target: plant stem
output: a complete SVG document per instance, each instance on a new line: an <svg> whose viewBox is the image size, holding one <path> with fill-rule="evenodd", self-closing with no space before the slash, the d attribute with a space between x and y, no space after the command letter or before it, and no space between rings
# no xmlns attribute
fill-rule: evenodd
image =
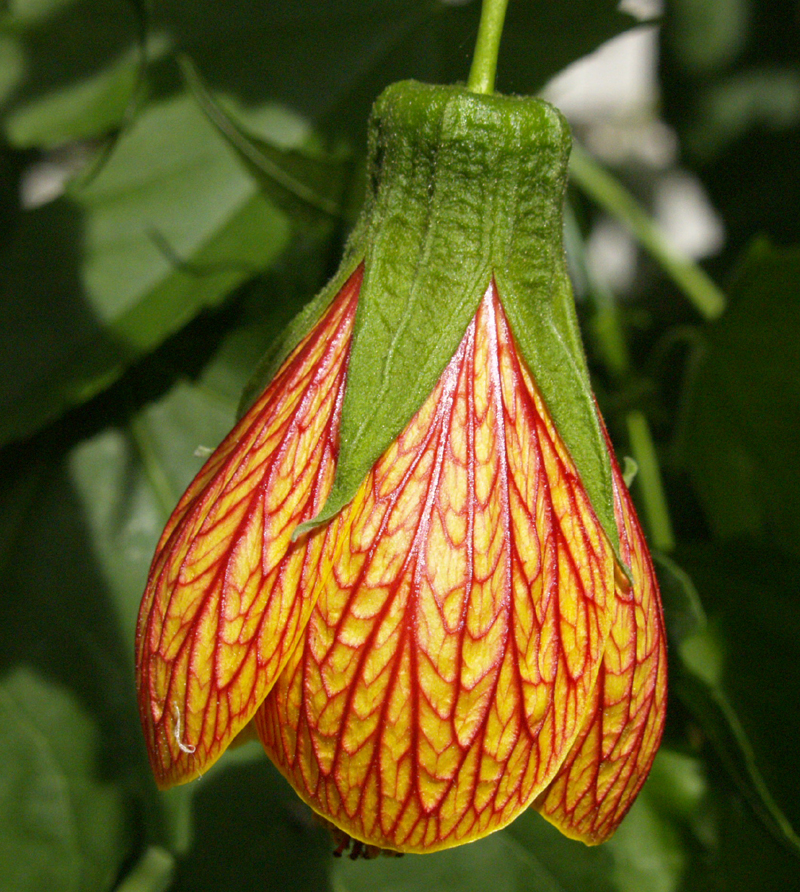
<svg viewBox="0 0 800 892"><path fill-rule="evenodd" d="M567 252L575 264L578 273L584 281L587 294L594 304L593 331L596 345L609 372L617 382L624 380L631 372L631 362L626 338L616 305L616 299L610 288L602 280L595 276L587 257L583 237L571 206L567 203L564 216L564 233Z"/></svg>
<svg viewBox="0 0 800 892"><path fill-rule="evenodd" d="M623 383L630 377L633 371L624 330L614 295L604 282L595 277L587 259L581 232L571 208L567 206L565 214L565 237L568 249L586 283L587 293L595 305L594 330L598 351L608 371L618 384ZM666 553L672 551L676 545L659 462L648 420L642 412L632 408L624 414L630 450L637 467L637 485L646 526L653 546Z"/></svg>
<svg viewBox="0 0 800 892"><path fill-rule="evenodd" d="M609 173L578 145L574 143L570 159L570 173L573 182L608 212L626 225L642 247L657 261L704 318L710 320L718 318L725 309L726 301L724 294L701 267L679 253L672 247L664 233L622 184Z"/></svg>
<svg viewBox="0 0 800 892"><path fill-rule="evenodd" d="M673 530L663 485L659 463L648 422L644 414L636 409L625 414L631 450L639 467L638 478L644 511L652 545L661 551L668 552L674 550L675 542Z"/></svg>
<svg viewBox="0 0 800 892"><path fill-rule="evenodd" d="M467 88L473 92L483 94L493 94L499 48L508 0L483 0L479 28Z"/></svg>

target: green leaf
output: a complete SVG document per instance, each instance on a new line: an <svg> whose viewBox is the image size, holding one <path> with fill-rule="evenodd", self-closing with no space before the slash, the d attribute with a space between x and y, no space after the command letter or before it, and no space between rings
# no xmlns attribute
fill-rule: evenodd
<svg viewBox="0 0 800 892"><path fill-rule="evenodd" d="M39 3L22 0L0 26L12 37L16 50L25 61L24 76L17 79L14 92L9 95L0 116L5 137L17 147L50 148L64 142L98 136L113 128L121 121L133 98L138 79L142 73L142 57L139 45L140 29L134 3L122 3L112 15L105 0L73 0ZM154 59L163 56L170 40L162 33L147 41L146 52Z"/></svg>
<svg viewBox="0 0 800 892"><path fill-rule="evenodd" d="M73 3L75 0L5 0L2 10L3 15L0 19L0 25L7 27L11 30L37 23Z"/></svg>
<svg viewBox="0 0 800 892"><path fill-rule="evenodd" d="M612 874L614 888L622 892L638 892L643 889L659 892L673 892L680 889L686 867L686 858L680 835L680 824L664 816L645 792L622 823L609 843L614 859ZM679 765L683 770L688 766L684 764Z"/></svg>
<svg viewBox="0 0 800 892"><path fill-rule="evenodd" d="M668 635L671 644L679 645L687 638L706 629L707 619L699 594L688 573L668 556L658 552L652 554L657 573Z"/></svg>
<svg viewBox="0 0 800 892"><path fill-rule="evenodd" d="M386 892L416 892L421 889L437 892L484 892L490 888L494 892L565 892L570 888L564 885L533 855L508 832L502 831L466 846L426 855L406 855L401 859L381 858L365 863L351 862L343 859L334 865L332 881L333 892L371 892L377 888Z"/></svg>
<svg viewBox="0 0 800 892"><path fill-rule="evenodd" d="M800 555L800 474L797 463L786 458L796 452L800 429L800 303L796 297L800 275L800 248L777 249L757 242L747 255L731 288L731 307L724 317L706 330L706 347L693 378L686 418L685 460L714 533L722 539L753 533Z"/></svg>
<svg viewBox="0 0 800 892"><path fill-rule="evenodd" d="M4 409L0 430L0 440L22 437L108 386L132 362L155 347L204 308L223 301L236 286L272 264L287 245L291 232L287 217L268 202L188 94L151 107L121 139L112 155L92 183L51 204L26 214L0 262L6 272L1 287L8 334L0 345L2 365L16 371L0 385L0 401ZM285 115L262 112L263 128L283 127Z"/></svg>
<svg viewBox="0 0 800 892"><path fill-rule="evenodd" d="M644 889L668 892L681 888L686 862L680 836L686 829L687 819L696 808L705 789L697 760L679 756L662 748L656 758L650 776L629 813L611 839L602 846L585 846L563 836L552 826L530 811L511 824L507 832L527 850L529 857L536 859L558 883L558 888L568 892L584 892L587 888L600 892L639 892Z"/></svg>
<svg viewBox="0 0 800 892"><path fill-rule="evenodd" d="M151 59L164 56L168 48L166 39L162 36L151 40L143 50L133 47L124 51L95 75L67 90L55 90L9 114L5 124L5 137L14 146L20 148L53 148L73 141L103 136L114 129L133 105L140 80L143 76L143 51Z"/></svg>
<svg viewBox="0 0 800 892"><path fill-rule="evenodd" d="M241 892L306 892L327 892L332 843L328 833L319 826L313 815L269 762L260 746L254 745L255 758L242 761L228 755L223 765L193 786L198 843L180 862L172 888L173 892L216 892L231 888Z"/></svg>
<svg viewBox="0 0 800 892"><path fill-rule="evenodd" d="M449 3L436 0L336 0L322 4L313 0L296 0L288 6L247 0L221 8L214 0L164 0L150 9L149 32L159 47L176 46L196 60L213 90L233 92L251 106L278 99L316 121L326 120L336 131L362 129L372 101L390 81L411 77L440 84L465 80L478 20L479 2ZM38 3L16 2L5 23L27 61L26 74L9 103L7 126L29 145L52 146L60 139L87 136L123 117L127 102L113 73L135 49L142 26L141 3L124 4L112 15L105 0ZM557 71L631 25L633 20L617 11L615 0L585 0L577 17L568 5L539 1L511 4L499 70L498 88L511 92L537 91ZM147 75L151 86L176 88L157 66ZM151 46L151 55L158 59L161 53ZM320 89L320 73L325 77L325 89Z"/></svg>
<svg viewBox="0 0 800 892"><path fill-rule="evenodd" d="M736 712L720 686L710 683L710 679L689 672L680 674L673 683L681 699L689 707L713 746L718 756L759 819L774 836L800 856L800 838L775 800L763 777L748 737Z"/></svg>
<svg viewBox="0 0 800 892"><path fill-rule="evenodd" d="M65 771L82 764L104 782L86 788L86 802L71 795L75 805L108 826L99 828L86 856L98 871L108 871L113 878L133 845L132 816L147 814L153 836L164 836L162 819L153 797L155 787L146 783L146 767L132 687L131 637L93 551L91 535L64 460L71 447L62 435L23 450L5 450L4 463L8 475L0 489L0 562L5 594L0 607L0 671L13 677L25 671L47 680L40 697L35 689L20 700L48 725L40 727ZM110 813L104 790L113 788L118 815ZM118 851L102 848L112 831L119 842ZM66 888L94 890L99 887L90 883ZM35 877L38 867L32 856L27 866ZM139 561L145 568L150 557L148 548ZM80 705L74 718L66 703ZM50 714L51 708L64 704L57 717ZM85 848L80 836L75 844Z"/></svg>
<svg viewBox="0 0 800 892"><path fill-rule="evenodd" d="M145 852L134 867L116 888L115 892L166 892L172 883L175 867L175 859L165 850L156 846L151 846Z"/></svg>
<svg viewBox="0 0 800 892"><path fill-rule="evenodd" d="M2 104L13 91L24 76L25 68L24 54L18 42L8 35L0 33L0 104Z"/></svg>
<svg viewBox="0 0 800 892"><path fill-rule="evenodd" d="M72 693L27 669L19 668L0 683L0 755L4 777L0 792L0 872L6 892L82 892L99 892L110 888L130 845L125 828L124 800L119 786L102 779L98 748L98 728Z"/></svg>
<svg viewBox="0 0 800 892"><path fill-rule="evenodd" d="M246 129L212 97L191 61L184 56L181 60L181 69L198 103L207 116L236 152L247 168L261 184L266 194L290 214L299 217L299 222L307 222L308 210L333 217L339 216L344 183L344 158L286 149L260 138Z"/></svg>
<svg viewBox="0 0 800 892"><path fill-rule="evenodd" d="M800 730L793 704L800 676L797 644L800 632L794 600L800 579L800 566L775 552L738 541L735 545L684 549L678 555L702 592L714 622L684 637L675 652L678 659L673 661L672 688L686 704L732 780L767 830L794 854L800 856L800 840L785 809L793 808L794 821L800 813L796 808L798 785L794 779L795 741Z"/></svg>

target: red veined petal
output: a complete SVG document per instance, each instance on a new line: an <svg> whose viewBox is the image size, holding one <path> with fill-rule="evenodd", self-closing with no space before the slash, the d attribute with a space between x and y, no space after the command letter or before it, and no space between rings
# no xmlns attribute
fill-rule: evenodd
<svg viewBox="0 0 800 892"><path fill-rule="evenodd" d="M627 813L646 778L659 745L665 720L667 675L665 634L658 587L653 564L631 499L607 437L612 463L616 519L620 535L621 557L632 570L633 588L616 591L616 609L592 703L580 734L555 780L536 802L535 807L565 835L596 845L609 838Z"/></svg>
<svg viewBox="0 0 800 892"><path fill-rule="evenodd" d="M361 267L351 277L318 323L287 359L270 385L210 458L182 498L159 541L139 615L136 653L138 698L148 751L156 780L162 788L192 779L213 763L254 714L299 639L313 604L308 579L315 576L322 536L315 534L290 541L295 528L320 510L331 487L337 452L340 413L355 310L362 277Z"/></svg>
<svg viewBox="0 0 800 892"><path fill-rule="evenodd" d="M316 603L303 638L256 716L256 727L270 757L311 807L356 839L385 848L426 852L475 839L508 824L551 781L576 737L592 695L611 622L615 558L572 463L527 370L521 364L493 283L461 344L430 397L369 474L352 503L333 520L326 535Z"/></svg>

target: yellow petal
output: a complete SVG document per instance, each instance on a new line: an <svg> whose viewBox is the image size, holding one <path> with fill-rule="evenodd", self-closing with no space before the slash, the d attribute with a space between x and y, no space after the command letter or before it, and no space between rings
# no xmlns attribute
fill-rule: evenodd
<svg viewBox="0 0 800 892"><path fill-rule="evenodd" d="M290 540L296 526L318 513L331 487L338 446L339 417L354 317L362 273L360 268L343 288L319 322L285 362L271 384L206 463L177 506L159 542L140 611L136 646L137 684L141 716L152 767L160 787L189 780L209 768L250 719L277 676L301 634L314 602L307 580L316 576L321 534Z"/></svg>
<svg viewBox="0 0 800 892"><path fill-rule="evenodd" d="M616 520L620 534L621 556L632 572L633 586L617 587L615 613L592 703L579 736L555 780L536 802L535 807L566 835L594 845L610 837L631 806L647 776L662 735L666 705L666 646L659 594L653 565L625 483L612 452Z"/></svg>
<svg viewBox="0 0 800 892"><path fill-rule="evenodd" d="M593 693L610 626L613 604L614 556L571 461L530 376L519 358L493 284L433 393L367 477L356 496L327 529L313 610L303 638L256 716L257 729L269 755L311 807L359 841L389 849L427 852L473 840L507 824L550 783L577 736Z"/></svg>

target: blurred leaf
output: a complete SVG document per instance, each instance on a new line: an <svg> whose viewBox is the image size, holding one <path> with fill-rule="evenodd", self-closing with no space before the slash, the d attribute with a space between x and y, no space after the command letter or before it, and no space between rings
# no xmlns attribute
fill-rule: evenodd
<svg viewBox="0 0 800 892"><path fill-rule="evenodd" d="M112 130L118 125L136 97L136 89L143 72L143 60L139 49L134 47L126 50L92 77L67 90L55 90L42 96L37 102L31 103L8 115L5 128L7 141L19 148L52 148L68 142L100 136ZM146 52L150 58L162 57L167 49L167 41L163 36L149 40Z"/></svg>
<svg viewBox="0 0 800 892"><path fill-rule="evenodd" d="M690 71L703 72L731 63L742 50L746 40L749 12L747 0L706 0L701 4L688 0L673 0L670 4L670 23L682 37L677 50L684 66Z"/></svg>
<svg viewBox="0 0 800 892"><path fill-rule="evenodd" d="M131 844L124 829L125 808L119 787L100 778L97 727L70 692L21 667L5 678L0 687L0 754L4 775L0 793L0 872L6 892L80 892L99 892L110 887Z"/></svg>
<svg viewBox="0 0 800 892"><path fill-rule="evenodd" d="M266 194L289 213L300 217L300 222L305 222L309 210L334 217L340 213L344 181L344 158L330 155L314 155L296 150L286 150L251 133L238 122L212 97L189 58L184 56L181 60L181 69L198 103L209 119L237 153L245 165L261 184Z"/></svg>
<svg viewBox="0 0 800 892"><path fill-rule="evenodd" d="M648 803L650 810L677 821L690 821L694 818L703 799L708 791L708 783L701 760L695 756L685 754L662 745L658 752L644 789L644 802Z"/></svg>
<svg viewBox="0 0 800 892"><path fill-rule="evenodd" d="M141 63L138 46L140 29L134 3L121 0L110 4L102 0L60 0L41 2L34 0L16 0L9 15L0 21L0 26L14 41L15 50L24 61L24 78L17 78L16 89L6 98L7 106L0 114L6 138L17 146L48 148L63 142L95 136L118 125L132 98ZM161 33L149 44L148 50L155 57L163 55L169 43Z"/></svg>
<svg viewBox="0 0 800 892"><path fill-rule="evenodd" d="M750 533L759 534L796 554L800 553L800 474L797 462L788 460L796 451L800 436L800 304L797 297L800 280L800 249L774 249L760 242L750 250L731 288L731 306L725 316L707 330L707 348L693 379L685 425L686 431L686 462L714 533L722 539Z"/></svg>
<svg viewBox="0 0 800 892"><path fill-rule="evenodd" d="M253 746L257 757L246 762L238 761L235 754L228 755L210 775L193 784L198 844L179 864L172 892L216 892L232 888L240 892L306 892L327 892L332 845L329 835L316 822L313 815L269 762L258 744Z"/></svg>
<svg viewBox="0 0 800 892"><path fill-rule="evenodd" d="M602 846L588 847L562 836L556 829L530 812L512 824L508 832L557 879L558 887L566 892L584 892L587 888L597 892L639 892L644 889L655 892L671 892L679 888L686 862L679 835L688 813L695 808L703 790L694 760L676 758L663 750L657 755L651 775L630 811L612 838ZM676 778L679 774L682 779L677 786L681 793L676 793Z"/></svg>
<svg viewBox="0 0 800 892"><path fill-rule="evenodd" d="M379 889L385 892L416 892L421 889L437 892L483 892L490 889L494 892L566 892L570 887L566 886L532 855L507 831L501 831L467 846L427 855L406 855L401 859L381 858L368 862L354 862L344 859L334 864L332 882L334 892L371 892Z"/></svg>
<svg viewBox="0 0 800 892"><path fill-rule="evenodd" d="M0 104L2 104L13 91L24 74L24 55L19 43L9 36L0 33Z"/></svg>
<svg viewBox="0 0 800 892"><path fill-rule="evenodd" d="M252 106L277 98L315 122L327 121L337 131L363 128L371 102L389 82L406 78L445 83L466 79L478 22L479 2L453 3L440 0L298 0L290 4L250 2L227 4L222 12L216 0L165 0L153 5L149 24L155 59L167 44L193 57L212 89L234 94ZM6 23L27 61L27 76L9 100L6 129L27 144L51 146L61 138L94 135L99 125L109 126L125 112L123 93L118 89L124 60L132 57L142 23L140 3L82 0L44 5L30 1L18 3ZM508 92L534 92L559 70L633 24L633 20L617 11L617 0L583 0L579 16L567 5L538 0L511 4L499 70L499 88ZM158 90L176 88L156 65L147 77Z"/></svg>
<svg viewBox="0 0 800 892"><path fill-rule="evenodd" d="M97 877L104 871L103 879L80 886L78 873L66 888L94 890L107 887L134 846L133 816L147 816L151 836L164 837L163 820L148 778L132 686L131 643L122 633L118 616L92 552L91 539L62 458L70 443L43 442L23 450L5 450L4 465L8 475L0 488L0 569L4 582L4 596L0 605L0 675L14 678L22 671L41 679L42 695L33 690L20 697L20 704L32 712L32 720L64 773L80 770L97 778L97 785L76 791L68 796L73 809L85 809L88 817L71 817L71 825L97 820L85 830L91 841L84 843L81 828L70 831ZM14 864L20 875L35 877L45 866L31 852ZM44 817L58 831L60 816ZM45 881L31 889L52 888ZM0 826L13 826L2 817ZM107 801L113 792L113 811ZM65 864L76 861L71 853Z"/></svg>
<svg viewBox="0 0 800 892"><path fill-rule="evenodd" d="M679 555L704 593L708 609L714 611L715 623L685 638L677 650L678 660L673 660L672 688L688 707L731 778L765 827L784 845L800 856L800 840L784 810L795 803L799 790L794 774L795 744L799 730L794 701L800 675L797 643L800 639L796 596L800 588L800 567L775 552L740 543L729 546L683 550Z"/></svg>
<svg viewBox="0 0 800 892"><path fill-rule="evenodd" d="M646 794L637 801L637 806L627 816L609 843L613 851L614 865L612 872L613 887L620 892L639 892L643 889L653 892L671 892L680 888L686 865L686 857L679 832L673 821L665 818L650 802Z"/></svg>
<svg viewBox="0 0 800 892"><path fill-rule="evenodd" d="M400 860L381 858L368 863L335 862L333 874L333 892L359 892L376 889L397 892L425 889L434 892L506 892L585 892L588 888L596 892L670 892L679 888L685 862L678 828L694 810L705 789L695 760L667 753L659 754L651 777L635 805L609 844L591 848L565 837L533 811L526 812L505 829L470 845L425 856L408 855Z"/></svg>
<svg viewBox="0 0 800 892"><path fill-rule="evenodd" d="M151 350L205 307L222 301L237 285L272 263L289 242L289 220L260 195L258 189L188 94L150 108L121 140L101 172L89 185L52 204L26 214L2 256L6 335L0 346L0 364L16 371L0 384L0 401L4 405L0 439L21 437L109 385L134 359ZM260 117L265 131L284 129L287 114L265 109Z"/></svg>
<svg viewBox="0 0 800 892"><path fill-rule="evenodd" d="M610 846L588 847L573 840L569 840L532 810L528 810L509 826L505 832L538 866L538 874L549 877L551 887L562 892L576 892L588 888L601 892L612 892L615 888L612 876L614 861Z"/></svg>
<svg viewBox="0 0 800 892"><path fill-rule="evenodd" d="M800 123L800 73L790 70L755 69L733 76L709 89L703 97L699 118L691 134L691 147L697 154L707 158L717 154L752 130L761 128L778 131L796 126Z"/></svg>
<svg viewBox="0 0 800 892"><path fill-rule="evenodd" d="M699 4L695 0L671 0L667 3L659 51L664 117L680 138L682 162L699 176L726 228L726 261L735 258L759 231L781 245L800 242L800 218L796 212L800 197L796 160L800 152L800 81L797 64L800 29L796 0L715 0Z"/></svg>
<svg viewBox="0 0 800 892"><path fill-rule="evenodd" d="M75 0L5 0L2 9L3 16L0 20L0 25L8 26L14 28L33 24L48 17L54 12L75 2Z"/></svg>
<svg viewBox="0 0 800 892"><path fill-rule="evenodd" d="M171 885L175 868L174 858L166 851L159 847L151 846L145 852L141 858L120 884L116 887L115 892L165 892Z"/></svg>
<svg viewBox="0 0 800 892"><path fill-rule="evenodd" d="M721 688L712 684L698 674L686 672L678 675L673 684L678 694L692 712L734 781L766 828L779 840L800 855L800 839L783 812L774 799L761 773L748 737L735 711Z"/></svg>
<svg viewBox="0 0 800 892"><path fill-rule="evenodd" d="M674 646L680 645L686 638L705 629L707 624L707 618L698 592L688 573L668 556L656 551L653 556L657 571L669 641Z"/></svg>
<svg viewBox="0 0 800 892"><path fill-rule="evenodd" d="M644 413L638 409L632 409L626 412L625 419L629 444L638 467L635 492L639 493L642 517L650 538L651 546L665 552L673 551L675 544L674 532L664 489L661 467L649 421Z"/></svg>

